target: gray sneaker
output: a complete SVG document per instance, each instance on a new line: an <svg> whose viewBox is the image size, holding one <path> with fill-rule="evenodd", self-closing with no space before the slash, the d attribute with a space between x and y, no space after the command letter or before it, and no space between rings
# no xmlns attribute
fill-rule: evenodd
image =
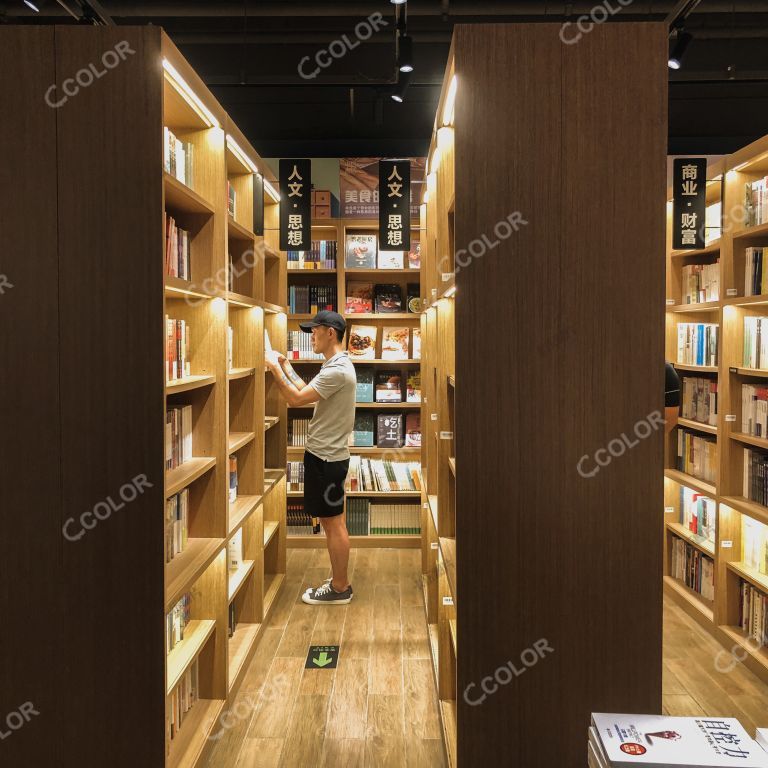
<svg viewBox="0 0 768 768"><path fill-rule="evenodd" d="M331 582L327 581L317 588L308 590L303 594L302 598L303 602L312 605L345 605L351 602L353 595L353 591L351 585L342 592L338 592L331 587Z"/></svg>

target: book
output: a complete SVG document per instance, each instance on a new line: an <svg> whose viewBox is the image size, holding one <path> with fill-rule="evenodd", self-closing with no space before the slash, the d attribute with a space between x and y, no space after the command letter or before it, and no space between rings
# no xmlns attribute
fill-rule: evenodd
<svg viewBox="0 0 768 768"><path fill-rule="evenodd" d="M305 417L289 417L287 428L287 441L289 446L294 447L305 447L308 434L309 424L312 419Z"/></svg>
<svg viewBox="0 0 768 768"><path fill-rule="evenodd" d="M704 323L677 323L677 363L688 365L716 366L718 362L718 344L719 328L718 324ZM745 350L746 348L746 329L745 331ZM745 324L747 320L757 318L745 318Z"/></svg>
<svg viewBox="0 0 768 768"><path fill-rule="evenodd" d="M394 413L392 414L379 414L377 418L377 447L384 448L398 448L403 447L404 442L403 413Z"/></svg>
<svg viewBox="0 0 768 768"><path fill-rule="evenodd" d="M345 304L345 314L373 313L373 284L371 283L350 281L347 286L347 294Z"/></svg>
<svg viewBox="0 0 768 768"><path fill-rule="evenodd" d="M190 344L190 326L183 320L176 320L165 315L166 327L166 381L170 382L187 377L191 375Z"/></svg>
<svg viewBox="0 0 768 768"><path fill-rule="evenodd" d="M192 168L193 148L192 144L179 140L167 126L163 128L164 136L163 144L164 150L164 170L179 181L188 186L192 187Z"/></svg>
<svg viewBox="0 0 768 768"><path fill-rule="evenodd" d="M190 232L177 226L174 218L164 212L164 225L166 242L165 249L165 274L187 280L191 280L191 265Z"/></svg>
<svg viewBox="0 0 768 768"><path fill-rule="evenodd" d="M403 311L402 294L400 286L396 284L377 284L374 288L374 313L399 313Z"/></svg>
<svg viewBox="0 0 768 768"><path fill-rule="evenodd" d="M237 498L238 480L237 457L234 453L229 456L229 492L229 503L234 504Z"/></svg>
<svg viewBox="0 0 768 768"><path fill-rule="evenodd" d="M382 330L382 344L381 359L388 360L400 360L409 358L409 343L410 329L407 327L384 326Z"/></svg>
<svg viewBox="0 0 768 768"><path fill-rule="evenodd" d="M380 403L398 403L403 401L402 394L402 380L400 371L391 370L393 371L380 371L376 373L375 396L375 402Z"/></svg>
<svg viewBox="0 0 768 768"><path fill-rule="evenodd" d="M421 359L421 329L417 327L412 329L412 353L411 357L414 359Z"/></svg>
<svg viewBox="0 0 768 768"><path fill-rule="evenodd" d="M413 269L420 269L421 265L421 250L420 241L412 241L410 250L408 253L408 262L407 267Z"/></svg>
<svg viewBox="0 0 768 768"><path fill-rule="evenodd" d="M190 621L191 593L185 593L166 616L166 655L170 653L184 638L185 630Z"/></svg>
<svg viewBox="0 0 768 768"><path fill-rule="evenodd" d="M744 320L743 366L755 369L760 369L768 367L768 317L760 316L747 317Z"/></svg>
<svg viewBox="0 0 768 768"><path fill-rule="evenodd" d="M403 251L386 251L380 250L378 253L378 269L403 269L404 257Z"/></svg>
<svg viewBox="0 0 768 768"><path fill-rule="evenodd" d="M374 234L355 234L346 236L345 267L349 269L375 269L376 265L377 247L377 236Z"/></svg>
<svg viewBox="0 0 768 768"><path fill-rule="evenodd" d="M324 361L324 356L320 353L314 352L312 348L311 334L306 333L300 330L288 331L286 357L292 360L313 360ZM271 344L267 344L268 338L265 341L265 352L271 351Z"/></svg>
<svg viewBox="0 0 768 768"><path fill-rule="evenodd" d="M170 562L174 557L184 551L188 540L189 494L190 489L186 488L166 500L165 509L165 527L166 563Z"/></svg>
<svg viewBox="0 0 768 768"><path fill-rule="evenodd" d="M746 247L745 252L745 287L744 296L760 295L768 293L768 248L761 247Z"/></svg>
<svg viewBox="0 0 768 768"><path fill-rule="evenodd" d="M348 350L351 358L356 359L376 359L377 328L373 326L351 325L349 335Z"/></svg>
<svg viewBox="0 0 768 768"><path fill-rule="evenodd" d="M413 370L408 373L406 385L406 402L411 403L417 403L421 402L421 392L420 388L421 384L421 374L419 370Z"/></svg>
<svg viewBox="0 0 768 768"><path fill-rule="evenodd" d="M336 286L326 285L290 285L288 291L288 308L290 314L309 314L313 315L322 310L328 310L337 311L337 299Z"/></svg>
<svg viewBox="0 0 768 768"><path fill-rule="evenodd" d="M419 462L393 461L386 459L371 459L357 455L351 455L349 469L345 483L346 490L350 492L382 492L401 491L405 492L421 490Z"/></svg>
<svg viewBox="0 0 768 768"><path fill-rule="evenodd" d="M234 218L236 214L236 191L233 185L227 179L228 205L228 215Z"/></svg>
<svg viewBox="0 0 768 768"><path fill-rule="evenodd" d="M768 505L768 454L758 450L745 448L743 456L743 496L762 505Z"/></svg>
<svg viewBox="0 0 768 768"><path fill-rule="evenodd" d="M325 240L311 240L309 251L301 251L291 250L287 251L287 268L290 270L313 269L335 269L337 265L337 242Z"/></svg>
<svg viewBox="0 0 768 768"><path fill-rule="evenodd" d="M682 304L694 304L719 300L719 277L720 273L719 260L711 264L695 264L682 267Z"/></svg>
<svg viewBox="0 0 768 768"><path fill-rule="evenodd" d="M405 425L405 447L421 447L421 438L420 415L418 412L406 414Z"/></svg>
<svg viewBox="0 0 768 768"><path fill-rule="evenodd" d="M718 402L718 383L716 378L681 376L681 417L713 426L717 426Z"/></svg>
<svg viewBox="0 0 768 768"><path fill-rule="evenodd" d="M193 440L192 429L192 405L176 406L167 408L166 413L165 445L166 451L166 469L170 470L178 467L186 461L192 458L192 444Z"/></svg>
<svg viewBox="0 0 768 768"><path fill-rule="evenodd" d="M701 434L686 428L677 427L677 469L706 482L714 483L716 479L716 473L718 449L716 436Z"/></svg>
<svg viewBox="0 0 768 768"><path fill-rule="evenodd" d="M707 556L687 542L675 535L671 535L670 576L682 582L690 589L700 594L703 599L710 601L714 601L714 562L712 558Z"/></svg>
<svg viewBox="0 0 768 768"><path fill-rule="evenodd" d="M227 545L228 555L228 567L230 572L238 570L243 562L243 530L241 526L229 540Z"/></svg>
<svg viewBox="0 0 768 768"><path fill-rule="evenodd" d="M374 370L370 367L358 367L356 370L357 381L356 390L356 402L361 403L370 403L374 402Z"/></svg>
<svg viewBox="0 0 768 768"><path fill-rule="evenodd" d="M692 533L702 538L703 542L707 542L714 546L715 538L716 504L715 500L684 486L680 486L679 523Z"/></svg>
<svg viewBox="0 0 768 768"><path fill-rule="evenodd" d="M768 526L745 515L742 518L742 552L741 561L746 567L764 575L768 575Z"/></svg>
<svg viewBox="0 0 768 768"><path fill-rule="evenodd" d="M407 283L407 311L410 313L417 313L421 312L423 308L420 296L420 289L419 284L411 283Z"/></svg>
<svg viewBox="0 0 768 768"><path fill-rule="evenodd" d="M746 633L748 638L759 647L765 647L768 642L768 597L748 582L740 579L739 627Z"/></svg>
<svg viewBox="0 0 768 768"><path fill-rule="evenodd" d="M353 431L350 436L350 445L357 447L374 447L374 415L371 413L358 413L355 415Z"/></svg>
<svg viewBox="0 0 768 768"><path fill-rule="evenodd" d="M589 739L596 749L599 758L606 766L618 768L640 764L649 768L723 768L736 765L746 768L768 768L768 755L746 732L737 719L721 717L673 717L662 715L648 715L593 713Z"/></svg>

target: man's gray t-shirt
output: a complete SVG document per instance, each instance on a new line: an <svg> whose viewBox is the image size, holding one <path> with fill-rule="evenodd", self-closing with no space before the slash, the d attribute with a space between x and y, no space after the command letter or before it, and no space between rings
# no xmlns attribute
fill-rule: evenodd
<svg viewBox="0 0 768 768"><path fill-rule="evenodd" d="M315 405L314 413L309 425L306 448L309 452L326 461L340 461L350 458L348 441L354 425L356 394L356 372L347 352L340 352L322 364L320 372L308 383L320 394L320 399Z"/></svg>

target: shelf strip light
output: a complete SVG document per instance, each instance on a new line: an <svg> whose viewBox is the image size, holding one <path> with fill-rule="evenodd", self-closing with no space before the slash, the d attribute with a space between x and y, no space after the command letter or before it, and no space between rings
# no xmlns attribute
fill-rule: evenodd
<svg viewBox="0 0 768 768"><path fill-rule="evenodd" d="M276 203L280 203L280 198L278 193L266 178L264 178L264 187L270 196Z"/></svg>
<svg viewBox="0 0 768 768"><path fill-rule="evenodd" d="M443 108L442 121L442 126L448 126L452 124L454 117L455 100L457 89L457 76L454 74L449 85L446 95L445 103Z"/></svg>
<svg viewBox="0 0 768 768"><path fill-rule="evenodd" d="M169 81L185 100L209 127L220 127L217 119L213 114L198 97L169 61L163 58L163 67Z"/></svg>
<svg viewBox="0 0 768 768"><path fill-rule="evenodd" d="M259 173L257 166L255 165L240 147L235 140L229 133L226 137L227 144L229 148L238 160L247 167L254 173Z"/></svg>

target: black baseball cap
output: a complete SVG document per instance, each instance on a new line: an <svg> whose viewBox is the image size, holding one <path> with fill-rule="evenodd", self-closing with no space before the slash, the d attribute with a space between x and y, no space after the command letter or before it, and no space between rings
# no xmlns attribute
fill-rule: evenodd
<svg viewBox="0 0 768 768"><path fill-rule="evenodd" d="M320 326L329 327L333 328L342 333L346 332L346 323L344 319L339 313L328 310L320 310L311 321L298 324L302 331L310 333L312 328Z"/></svg>

